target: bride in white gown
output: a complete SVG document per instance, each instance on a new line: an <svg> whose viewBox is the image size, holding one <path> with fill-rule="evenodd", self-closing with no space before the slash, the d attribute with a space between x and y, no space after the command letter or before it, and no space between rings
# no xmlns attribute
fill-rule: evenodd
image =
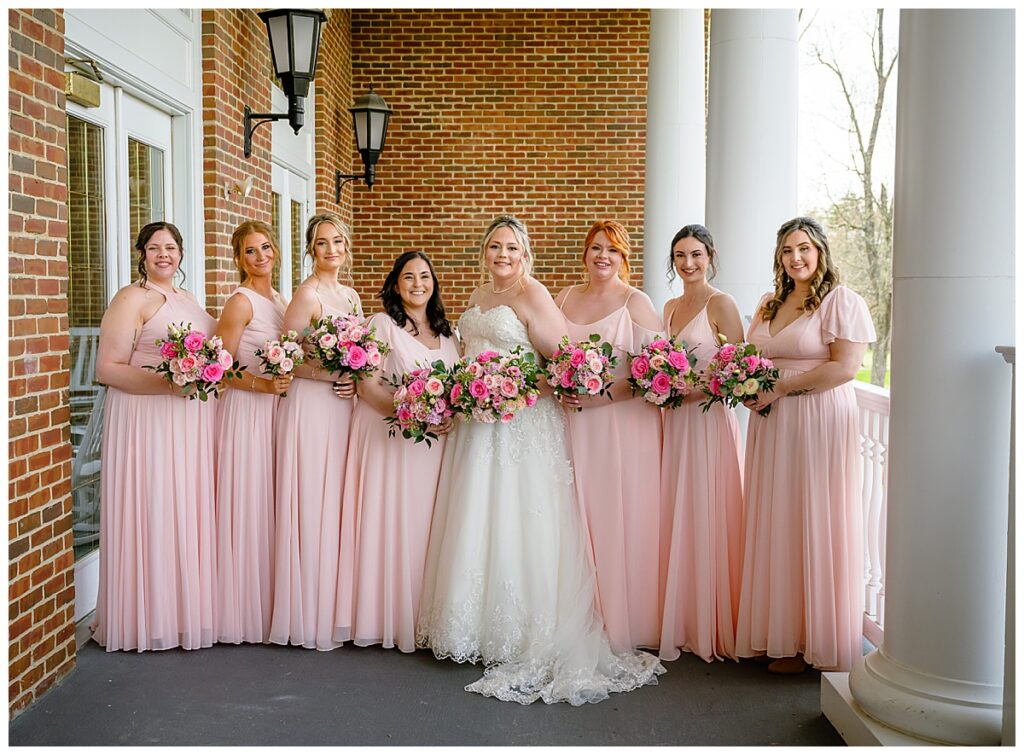
<svg viewBox="0 0 1024 755"><path fill-rule="evenodd" d="M635 651L613 654L596 608L594 571L576 501L565 442L564 417L549 392L507 424L460 423L447 442L430 536L417 631L417 646L431 648L436 657L485 664L485 675L465 689L525 705L539 699L576 705L606 699L611 692L625 692L655 681L664 670L653 655ZM526 228L513 217L496 218L484 236L481 261L492 282L475 291L458 324L467 357L492 349L505 354L515 347L550 355L564 333L564 322L547 289L529 275L531 256Z"/></svg>

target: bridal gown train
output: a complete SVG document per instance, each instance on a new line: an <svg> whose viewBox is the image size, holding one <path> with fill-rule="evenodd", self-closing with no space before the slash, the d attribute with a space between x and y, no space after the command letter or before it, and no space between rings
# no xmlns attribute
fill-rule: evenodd
<svg viewBox="0 0 1024 755"><path fill-rule="evenodd" d="M432 649L436 657L485 664L484 676L466 690L526 705L540 699L547 703L566 702L575 705L606 699L611 692L626 692L655 681L664 670L653 655L637 651L613 652L595 606L595 580L574 492L572 471L568 460L563 415L553 399L544 397L507 424L459 423L446 447L428 548L416 645ZM468 358L490 349L505 353L516 347L533 352L525 326L506 304L485 311L471 306L459 320Z"/></svg>

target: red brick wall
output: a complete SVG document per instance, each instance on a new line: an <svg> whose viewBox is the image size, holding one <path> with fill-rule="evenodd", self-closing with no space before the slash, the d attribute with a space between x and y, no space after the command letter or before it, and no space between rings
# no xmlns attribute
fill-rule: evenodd
<svg viewBox="0 0 1024 755"><path fill-rule="evenodd" d="M377 308L373 295L397 254L415 247L427 251L437 263L449 311L458 316L479 279L477 259L480 236L494 215L512 212L526 222L533 242L537 277L554 291L580 279L579 255L586 231L594 220L611 217L624 223L634 239L634 284L641 284L647 63L649 10L352 11L352 92L365 92L371 82L393 110L386 147L377 168L378 182L372 191L354 191L355 279L366 310Z"/></svg>
<svg viewBox="0 0 1024 755"><path fill-rule="evenodd" d="M353 184L348 184L343 190L340 204L335 204L335 170L348 174L362 171L362 163L355 151L351 116L348 110L352 103L351 38L351 11L346 9L332 9L327 23L323 27L317 73L314 83L316 98L316 112L309 121L315 120L315 211L330 210L339 213L346 222L352 223L352 200Z"/></svg>
<svg viewBox="0 0 1024 755"><path fill-rule="evenodd" d="M216 315L240 280L232 259L230 240L232 232L241 221L252 219L271 223L271 179L270 170L271 124L260 126L253 135L252 156L246 160L243 153L244 137L243 126L244 108L247 104L253 112L271 112L271 63L266 27L252 9L211 9L202 11L203 153L207 309ZM224 183L244 182L250 176L254 185L248 198L233 193L225 199Z"/></svg>
<svg viewBox="0 0 1024 755"><path fill-rule="evenodd" d="M13 717L74 668L74 599L71 515L68 387L69 383L68 288L65 98L63 92L64 19L61 10L9 10L9 333L9 712Z"/></svg>

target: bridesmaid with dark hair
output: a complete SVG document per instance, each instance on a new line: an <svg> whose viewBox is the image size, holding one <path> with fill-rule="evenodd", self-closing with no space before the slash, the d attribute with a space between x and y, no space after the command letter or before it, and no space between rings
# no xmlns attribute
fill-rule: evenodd
<svg viewBox="0 0 1024 755"><path fill-rule="evenodd" d="M666 660L677 660L681 650L691 652L709 662L725 658L736 660L735 635L739 594L742 545L742 457L740 432L735 410L718 403L704 413L699 403L706 398L701 391L693 391L679 407L666 411L662 466L663 523L661 547L667 561L660 657ZM682 295L667 302L664 309L665 328L672 339L685 341L697 358L696 372L703 371L717 350L719 333L732 343L743 339L742 320L735 300L710 284L717 267L718 255L710 232L700 224L685 225L674 237L670 246L669 273L682 279Z"/></svg>
<svg viewBox="0 0 1024 755"><path fill-rule="evenodd" d="M139 281L119 290L101 321L96 370L97 381L106 386L102 448L100 575L94 639L109 651L210 647L214 641L214 456L215 402L188 399L163 377L144 368L164 361L155 342L167 337L169 323L191 323L192 327L212 336L215 323L190 293L174 285L183 254L181 234L173 224L155 221L141 228L137 240Z"/></svg>
<svg viewBox="0 0 1024 755"><path fill-rule="evenodd" d="M269 637L273 588L274 491L274 438L279 396L289 388L291 375L272 377L263 375L255 351L281 335L286 302L270 283L280 255L271 227L261 221L245 221L234 230L231 240L235 264L242 281L225 304L217 329L225 348L235 355L243 369L242 377L225 380L230 389L219 402L217 449L217 525L216 546L218 569L216 616L217 642L266 642Z"/></svg>
<svg viewBox="0 0 1024 755"><path fill-rule="evenodd" d="M395 390L387 381L439 360L450 366L459 359L459 351L443 306L439 284L429 256L417 250L399 255L379 292L384 311L371 317L368 324L392 348L378 369L358 385L359 400L353 413L342 508L338 598L334 640L363 646L377 644L407 652L416 651L415 632L429 531L447 432L451 429L451 419L433 431L440 437L429 446L389 434L385 418L394 415L393 398Z"/></svg>
<svg viewBox="0 0 1024 755"><path fill-rule="evenodd" d="M355 385L350 375L340 379L314 360L310 358L293 370L295 378L277 415L275 458L275 508L276 514L274 604L270 634L272 643L299 645L310 649L329 650L339 646L332 638L336 603L341 500ZM283 328L300 332L322 316L363 315L357 293L339 281L339 275L351 268L351 236L347 225L335 213L313 215L306 228L306 254L313 258L313 271L297 289L285 313Z"/></svg>

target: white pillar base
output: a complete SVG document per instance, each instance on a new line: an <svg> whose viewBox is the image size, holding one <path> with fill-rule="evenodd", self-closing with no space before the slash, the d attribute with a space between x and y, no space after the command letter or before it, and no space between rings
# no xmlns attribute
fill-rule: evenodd
<svg viewBox="0 0 1024 755"><path fill-rule="evenodd" d="M1000 745L1002 729L1002 686L976 683L936 676L899 664L885 654L884 647L856 661L849 675L849 687L856 696L859 709L877 721L884 721L887 727L896 729L912 736L940 743L962 745Z"/></svg>
<svg viewBox="0 0 1024 755"><path fill-rule="evenodd" d="M822 674L821 689L821 708L823 713L848 746L933 746L935 743L913 737L885 726L866 715L854 699L849 688L847 672L826 672Z"/></svg>

